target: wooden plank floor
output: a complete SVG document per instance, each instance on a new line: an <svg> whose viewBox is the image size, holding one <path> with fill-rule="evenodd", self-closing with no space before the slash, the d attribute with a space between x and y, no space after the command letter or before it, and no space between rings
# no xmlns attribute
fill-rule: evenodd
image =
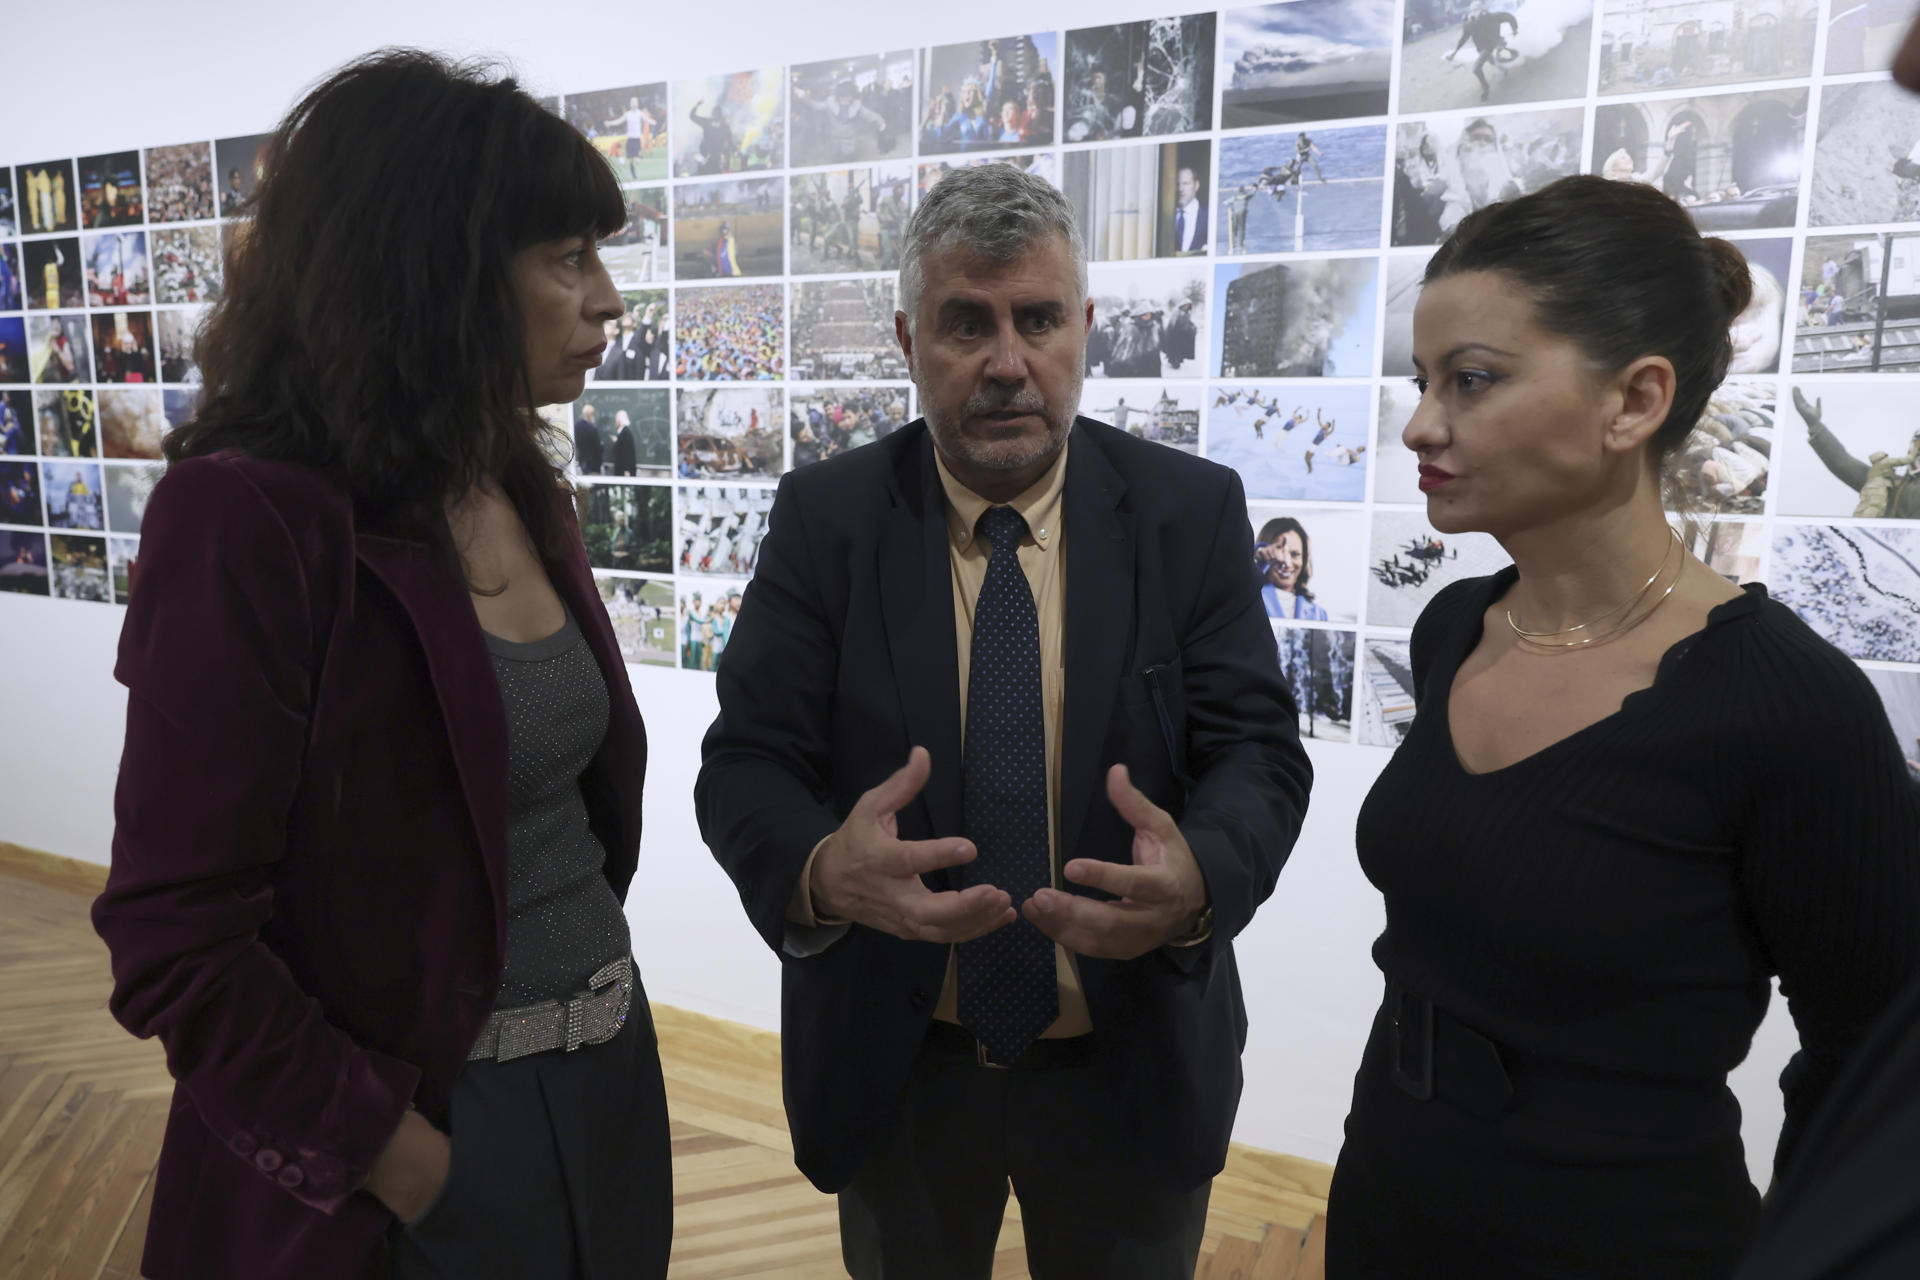
<svg viewBox="0 0 1920 1280"><path fill-rule="evenodd" d="M124 1034L105 1010L109 981L105 950L88 924L85 886L42 882L0 872L0 1095L0 1280L137 1280L151 1180L172 1089L159 1046ZM768 1276L808 1280L842 1277L833 1199L815 1192L794 1170L780 1099L778 1039L771 1033L656 1005L672 1122L677 1230L670 1273L678 1280ZM1323 1280L1323 1213L1330 1170L1324 1165L1237 1146L1214 1189L1199 1273L1201 1280ZM1010 1208L996 1257L994 1280L1027 1276L1016 1207Z"/></svg>

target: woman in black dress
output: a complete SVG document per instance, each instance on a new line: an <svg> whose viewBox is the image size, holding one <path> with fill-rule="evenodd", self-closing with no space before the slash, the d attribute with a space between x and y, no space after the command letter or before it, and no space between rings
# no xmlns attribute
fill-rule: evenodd
<svg viewBox="0 0 1920 1280"><path fill-rule="evenodd" d="M1373 949L1388 985L1358 1076L1329 1208L1329 1277L1717 1277L1733 1271L1758 1215L1726 1074L1745 1057L1778 975L1803 1046L1781 1077L1787 1115L1775 1162L1789 1158L1810 1114L1876 1015L1920 970L1920 803L1877 697L1859 670L1756 584L1738 589L1685 551L1662 510L1661 463L1683 443L1730 360L1728 325L1749 301L1749 269L1733 245L1700 237L1679 205L1645 185L1578 176L1467 217L1430 261L1414 321L1421 401L1403 439L1419 454L1429 520L1439 532L1488 531L1515 566L1443 589L1419 618L1410 645L1419 715L1359 815L1362 867L1384 896L1388 926Z"/></svg>

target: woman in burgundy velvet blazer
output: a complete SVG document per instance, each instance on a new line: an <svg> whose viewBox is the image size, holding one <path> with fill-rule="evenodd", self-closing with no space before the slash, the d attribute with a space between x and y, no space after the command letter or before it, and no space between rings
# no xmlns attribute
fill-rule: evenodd
<svg viewBox="0 0 1920 1280"><path fill-rule="evenodd" d="M408 1136L443 1145L448 1099L501 988L507 933L509 724L481 620L524 589L572 615L609 696L608 728L579 785L610 889L622 900L636 867L647 740L617 644L533 406L578 396L606 310L622 306L592 247L625 216L617 186L591 146L508 82L417 54L383 54L353 65L310 94L281 127L201 350L207 393L196 420L168 442L172 467L154 492L115 675L130 689L111 876L93 917L113 956L113 1012L134 1034L161 1038L177 1087L159 1165L144 1264L149 1280L382 1277L401 1200L420 1208L445 1181L445 1154L378 1183ZM523 532L521 575L487 592L457 511L490 494L492 522ZM636 979L632 1017L647 1035L640 1093L658 1094L658 1059ZM666 1152L664 1096L657 1123L631 1140ZM664 1271L664 1232L648 1261L621 1274ZM659 1205L665 1185L625 1192Z"/></svg>

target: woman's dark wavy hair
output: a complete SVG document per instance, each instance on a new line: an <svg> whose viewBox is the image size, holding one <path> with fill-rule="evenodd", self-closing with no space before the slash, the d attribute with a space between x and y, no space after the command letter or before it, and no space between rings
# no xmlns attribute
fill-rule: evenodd
<svg viewBox="0 0 1920 1280"><path fill-rule="evenodd" d="M1654 461L1662 464L1684 444L1731 361L1730 326L1752 299L1750 267L1739 249L1725 239L1702 237L1683 206L1652 186L1580 174L1555 181L1536 192L1477 210L1462 220L1428 262L1423 283L1475 270L1500 273L1519 284L1532 299L1538 321L1547 329L1573 340L1594 364L1610 375L1650 353L1668 358L1675 370L1675 392L1668 416L1651 441Z"/></svg>
<svg viewBox="0 0 1920 1280"><path fill-rule="evenodd" d="M171 462L228 449L313 466L344 486L365 517L454 556L444 514L445 501L490 478L510 497L539 550L557 555L566 536L556 492L565 488L552 431L535 415L509 268L517 251L574 234L598 240L625 224L625 205L609 165L582 136L489 63L459 63L419 50L388 48L348 64L306 95L273 133L246 220L235 228L222 296L213 306L195 349L205 386L196 416L164 441Z"/></svg>

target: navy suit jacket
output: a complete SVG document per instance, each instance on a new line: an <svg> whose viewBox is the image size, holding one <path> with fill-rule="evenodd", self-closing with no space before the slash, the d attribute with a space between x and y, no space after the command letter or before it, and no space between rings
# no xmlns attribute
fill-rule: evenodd
<svg viewBox="0 0 1920 1280"><path fill-rule="evenodd" d="M1143 1176L1194 1187L1222 1168L1239 1095L1246 1021L1231 943L1272 890L1302 822L1311 775L1256 584L1242 485L1234 472L1082 418L1073 427L1063 495L1066 572L1065 717L1059 808L1061 856L1131 861L1132 832L1104 796L1107 768L1125 761L1137 786L1177 817L1207 882L1215 916L1211 941L1195 948L1163 948L1127 963L1081 957L1079 968L1100 1048L1096 1059ZM835 943L804 958L788 952L785 911L812 848L919 744L932 754L930 782L897 819L903 840L961 834L961 742L955 626L945 502L924 420L871 445L791 473L781 483L758 564L718 671L719 715L706 737L695 799L702 832L764 940L783 960L784 1093L798 1167L823 1191L841 1190L895 1116L944 978L949 948L853 926ZM1152 692L1157 678L1169 723L1163 730Z"/></svg>

